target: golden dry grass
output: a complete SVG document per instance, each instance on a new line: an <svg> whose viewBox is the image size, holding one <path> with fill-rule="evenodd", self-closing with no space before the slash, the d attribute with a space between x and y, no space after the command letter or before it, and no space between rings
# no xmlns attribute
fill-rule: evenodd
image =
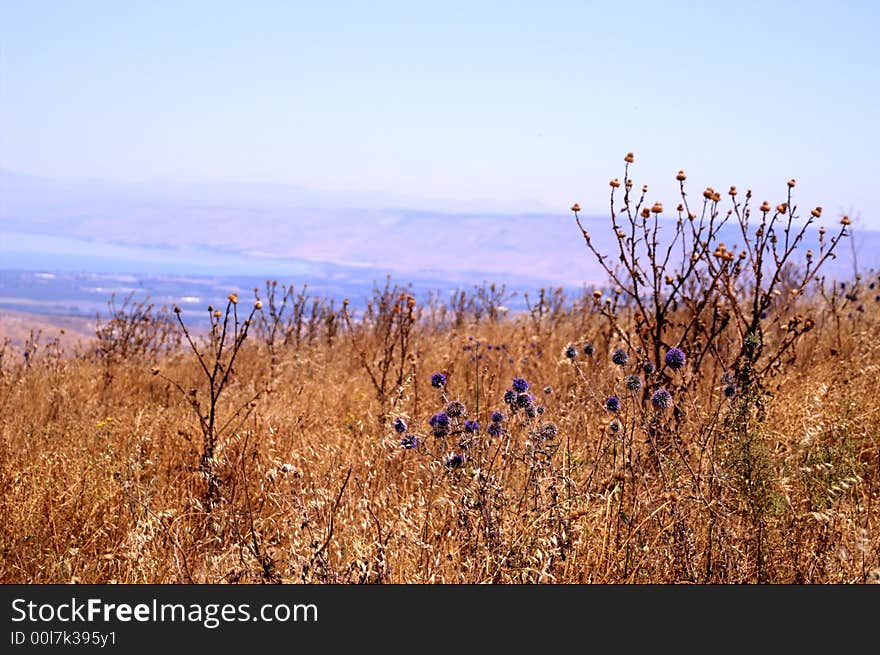
<svg viewBox="0 0 880 655"><path fill-rule="evenodd" d="M189 401L170 380L205 397L205 379L192 353L182 346L169 354L131 354L108 363L95 356L45 354L26 366L8 354L0 383L0 583L359 582L428 583L441 582L671 583L694 582L850 583L875 581L880 570L877 437L880 424L880 313L871 296L866 311L845 315L839 326L818 299L811 300L818 325L797 345L796 358L771 380L766 416L734 430L725 420L734 405L721 394L716 371L706 371L706 381L675 401L686 408L668 445L650 444L646 415L636 401L624 398L624 439L612 434L602 400L621 389L620 372L607 358L615 343L598 314L572 309L538 323L525 316L439 327L423 320L414 327L402 386L380 397L361 364L361 353L380 353L379 333L341 331L331 343L321 336L298 345L275 345L274 362L261 333L248 337L219 406L221 420L266 387L242 424L220 437L214 459L220 499L206 503L204 473L199 464L203 437ZM489 457L505 441L484 435L492 408L506 408L501 397L518 374L529 380L558 430L550 463L540 464L528 426L509 417L511 440L504 466ZM480 441L462 469L444 467L446 451L431 434L426 420L446 404L429 382L434 370L449 373L448 393L474 412L479 399ZM423 449L404 450L389 421L400 414L423 439ZM577 357L577 367L561 354L567 343L595 342L594 358ZM472 359L469 336L481 342L483 359Z"/></svg>

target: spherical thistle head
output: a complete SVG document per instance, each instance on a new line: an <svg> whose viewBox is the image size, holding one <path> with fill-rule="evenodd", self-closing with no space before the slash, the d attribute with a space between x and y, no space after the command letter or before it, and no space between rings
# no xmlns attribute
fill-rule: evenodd
<svg viewBox="0 0 880 655"><path fill-rule="evenodd" d="M667 353L665 357L665 364L675 371L683 368L686 362L686 355L680 348L672 348Z"/></svg>
<svg viewBox="0 0 880 655"><path fill-rule="evenodd" d="M464 465L465 461L465 456L461 453L452 453L447 455L444 462L445 466L450 469L459 469Z"/></svg>
<svg viewBox="0 0 880 655"><path fill-rule="evenodd" d="M630 164L634 162L634 153L632 152L628 152L623 160L627 163L631 163Z"/></svg>
<svg viewBox="0 0 880 655"><path fill-rule="evenodd" d="M218 319L222 316L222 312L219 310L215 310L213 314L213 317Z"/></svg>
<svg viewBox="0 0 880 655"><path fill-rule="evenodd" d="M525 392L517 394L516 398L515 403L517 407L524 409L534 405L534 399L531 394Z"/></svg>
<svg viewBox="0 0 880 655"><path fill-rule="evenodd" d="M713 188L712 187L708 187L704 190L703 195L703 197L708 200L712 199L715 193Z"/></svg>
<svg viewBox="0 0 880 655"><path fill-rule="evenodd" d="M672 396L668 391L662 388L658 388L651 396L651 403L656 409L665 410L671 406L672 402Z"/></svg>
<svg viewBox="0 0 880 655"><path fill-rule="evenodd" d="M569 344L564 351L564 356L571 360L575 359L577 355L577 349L575 345Z"/></svg>
<svg viewBox="0 0 880 655"><path fill-rule="evenodd" d="M505 391L503 398L504 403L509 405L515 402L517 393L511 389Z"/></svg>
<svg viewBox="0 0 880 655"><path fill-rule="evenodd" d="M679 170L676 176L676 180L682 182L686 180L686 175L684 171L683 170Z"/></svg>
<svg viewBox="0 0 880 655"><path fill-rule="evenodd" d="M737 387L733 383L729 383L724 386L722 390L723 394L726 398L731 398L735 396L737 392Z"/></svg>
<svg viewBox="0 0 880 655"><path fill-rule="evenodd" d="M647 361L642 364L642 369L645 374L648 375L652 374L655 370L655 366L651 361Z"/></svg>
<svg viewBox="0 0 880 655"><path fill-rule="evenodd" d="M611 359L613 363L619 366L625 366L629 359L629 354L622 348L617 348L612 352Z"/></svg>
<svg viewBox="0 0 880 655"><path fill-rule="evenodd" d="M618 188L620 187L620 183L618 179L614 177L609 183L609 185L613 188Z"/></svg>
<svg viewBox="0 0 880 655"><path fill-rule="evenodd" d="M846 215L844 215L841 219L840 221L841 225L847 226L851 224L851 222L850 218Z"/></svg>
<svg viewBox="0 0 880 655"><path fill-rule="evenodd" d="M238 297L236 293L232 293L227 296L228 301L234 305L237 305L238 301Z"/></svg>
<svg viewBox="0 0 880 655"><path fill-rule="evenodd" d="M469 419L464 422L463 427L464 431L471 434L478 432L480 428L480 424L477 420Z"/></svg>
<svg viewBox="0 0 880 655"><path fill-rule="evenodd" d="M645 207L640 211L640 216L645 219L649 218L650 216L651 211L649 208Z"/></svg>
<svg viewBox="0 0 880 655"><path fill-rule="evenodd" d="M791 188L795 187L796 183L795 179L791 179L787 182L787 186L790 188Z"/></svg>
<svg viewBox="0 0 880 655"><path fill-rule="evenodd" d="M526 392L530 386L528 382L524 378L520 377L515 377L512 382L512 389L517 392L520 393Z"/></svg>
<svg viewBox="0 0 880 655"><path fill-rule="evenodd" d="M173 307L173 311L175 314L179 314L181 313L181 309L178 305L174 305Z"/></svg>
<svg viewBox="0 0 880 655"><path fill-rule="evenodd" d="M730 186L728 193L732 198L738 194L736 186Z"/></svg>
<svg viewBox="0 0 880 655"><path fill-rule="evenodd" d="M431 377L431 386L435 388L440 388L445 386L447 382L447 377L445 374L437 372L439 373L434 373Z"/></svg>
<svg viewBox="0 0 880 655"><path fill-rule="evenodd" d="M625 385L628 390L632 392L638 392L642 387L642 383L641 378L637 375L633 374L626 377L625 381Z"/></svg>
<svg viewBox="0 0 880 655"><path fill-rule="evenodd" d="M501 424L497 422L494 422L489 425L487 429L487 433L492 437L500 437L503 433L504 430Z"/></svg>
<svg viewBox="0 0 880 655"><path fill-rule="evenodd" d="M505 415L500 411L496 410L492 412L491 419L492 423L500 423L505 419Z"/></svg>
<svg viewBox="0 0 880 655"><path fill-rule="evenodd" d="M600 300L602 296L602 294L601 290L595 289L592 294L595 300Z"/></svg>
<svg viewBox="0 0 880 655"><path fill-rule="evenodd" d="M549 384L544 386L543 390L542 390L545 395L549 395L553 393L553 389L551 385L550 386Z"/></svg>
<svg viewBox="0 0 880 655"><path fill-rule="evenodd" d="M571 208L571 211L576 213L581 211L581 208L579 204L578 203L574 203Z"/></svg>
<svg viewBox="0 0 880 655"><path fill-rule="evenodd" d="M465 406L461 401L453 400L446 405L445 412L449 417L454 418L459 418L464 416L468 413Z"/></svg>
<svg viewBox="0 0 880 655"><path fill-rule="evenodd" d="M619 420L615 418L610 421L608 425L608 429L613 433L617 433L621 430L622 426Z"/></svg>
<svg viewBox="0 0 880 655"><path fill-rule="evenodd" d="M591 357L594 355L595 351L595 346L591 343L586 343L583 347L583 351L585 355Z"/></svg>
<svg viewBox="0 0 880 655"><path fill-rule="evenodd" d="M538 408L532 402L524 407L524 413L528 418L533 419L540 413Z"/></svg>
<svg viewBox="0 0 880 655"><path fill-rule="evenodd" d="M770 211L771 207L768 201L765 200L760 206L760 210L765 213Z"/></svg>
<svg viewBox="0 0 880 655"><path fill-rule="evenodd" d="M546 441L555 439L558 434L558 429L557 425L551 422L547 422L542 424L536 431L535 434L541 441Z"/></svg>
<svg viewBox="0 0 880 655"><path fill-rule="evenodd" d="M607 397L604 404L605 409L612 412L616 412L620 411L621 407L621 402L619 398L615 396Z"/></svg>
<svg viewBox="0 0 880 655"><path fill-rule="evenodd" d="M419 438L415 435L411 434L407 434L402 437L400 442L401 446L405 449L413 449L417 447L419 443Z"/></svg>
<svg viewBox="0 0 880 655"><path fill-rule="evenodd" d="M776 206L776 211L780 213L781 214L783 214L788 211L788 203L782 202L777 205Z"/></svg>
<svg viewBox="0 0 880 655"><path fill-rule="evenodd" d="M655 202L652 207L651 210L652 213L659 214L663 212L663 206L661 202Z"/></svg>
<svg viewBox="0 0 880 655"><path fill-rule="evenodd" d="M815 218L817 218L821 216L822 211L822 207L818 206L820 207L816 207L811 211L811 215Z"/></svg>
<svg viewBox="0 0 880 655"><path fill-rule="evenodd" d="M408 427L406 421L401 417L396 417L392 423L394 430L399 433L405 433Z"/></svg>
<svg viewBox="0 0 880 655"><path fill-rule="evenodd" d="M255 303L254 308L257 310L261 310L263 306L263 305L262 301L258 300Z"/></svg>

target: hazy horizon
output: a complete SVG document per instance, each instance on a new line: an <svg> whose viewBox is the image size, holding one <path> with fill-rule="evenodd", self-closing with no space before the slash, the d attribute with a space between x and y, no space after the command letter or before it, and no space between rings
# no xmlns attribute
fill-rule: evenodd
<svg viewBox="0 0 880 655"><path fill-rule="evenodd" d="M606 209L608 179L621 176L624 152L636 152L635 181L651 185L651 198L672 203L677 169L686 169L695 187L736 185L776 201L790 176L798 179L801 206L823 205L829 212L870 212L880 139L872 116L880 98L877 47L871 32L880 12L872 2L748 3L736 5L629 3L625 17L608 4L561 2L548 4L458 3L415 7L399 2L304 5L285 3L32 3L6 4L2 10L0 66L0 166L7 171L53 179L114 182L294 185L334 193L405 197L447 206L508 211L561 210L576 202L595 215ZM862 217L871 227L880 227L874 215Z"/></svg>

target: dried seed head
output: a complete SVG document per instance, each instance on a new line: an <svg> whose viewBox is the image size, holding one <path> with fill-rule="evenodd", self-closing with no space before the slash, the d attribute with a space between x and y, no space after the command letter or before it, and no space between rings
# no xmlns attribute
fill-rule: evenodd
<svg viewBox="0 0 880 655"><path fill-rule="evenodd" d="M627 179L625 183L626 188L629 189L633 186L633 184L632 180Z"/></svg>
<svg viewBox="0 0 880 655"><path fill-rule="evenodd" d="M791 188L795 187L796 183L795 179L790 179L787 184L788 187Z"/></svg>
<svg viewBox="0 0 880 655"><path fill-rule="evenodd" d="M223 315L222 314L219 310L215 310L212 317L219 318Z"/></svg>
<svg viewBox="0 0 880 655"><path fill-rule="evenodd" d="M238 301L238 297L236 293L231 293L227 298L233 305L237 305Z"/></svg>
<svg viewBox="0 0 880 655"><path fill-rule="evenodd" d="M840 222L842 225L847 226L851 224L851 221L848 216L845 215L841 218Z"/></svg>
<svg viewBox="0 0 880 655"><path fill-rule="evenodd" d="M788 208L787 203L782 203L778 205L777 204L776 211L781 214L785 214L786 213Z"/></svg>
<svg viewBox="0 0 880 655"><path fill-rule="evenodd" d="M181 309L178 305L174 305L173 309L174 313L178 314L181 313Z"/></svg>
<svg viewBox="0 0 880 655"><path fill-rule="evenodd" d="M683 170L679 170L675 179L681 182L686 180L686 176L684 171Z"/></svg>
<svg viewBox="0 0 880 655"><path fill-rule="evenodd" d="M765 213L770 211L771 207L770 208L769 202L765 201L760 205L760 210Z"/></svg>
<svg viewBox="0 0 880 655"><path fill-rule="evenodd" d="M822 207L818 206L811 211L811 215L816 218L820 217L822 212Z"/></svg>
<svg viewBox="0 0 880 655"><path fill-rule="evenodd" d="M261 310L263 306L263 305L262 301L258 300L255 302L255 306L254 306L256 310Z"/></svg>
<svg viewBox="0 0 880 655"><path fill-rule="evenodd" d="M735 186L730 186L730 188L728 192L730 196L736 196L737 194L737 190Z"/></svg>
<svg viewBox="0 0 880 655"><path fill-rule="evenodd" d="M645 193L648 191L648 185L643 185L642 188L642 192Z"/></svg>
<svg viewBox="0 0 880 655"><path fill-rule="evenodd" d="M580 206L578 203L574 203L571 208L571 211L574 212L580 212L581 210Z"/></svg>
<svg viewBox="0 0 880 655"><path fill-rule="evenodd" d="M641 217L646 219L650 217L650 211L651 210L646 207L642 209L641 214L640 212Z"/></svg>
<svg viewBox="0 0 880 655"><path fill-rule="evenodd" d="M663 207L661 202L655 202L652 207L651 210L652 213L659 214L663 212Z"/></svg>
<svg viewBox="0 0 880 655"><path fill-rule="evenodd" d="M634 161L634 155L632 152L628 152L625 157L625 162L628 163L633 163Z"/></svg>
<svg viewBox="0 0 880 655"><path fill-rule="evenodd" d="M684 211L684 207L683 204L678 204L676 209L678 212L682 212Z"/></svg>
<svg viewBox="0 0 880 655"><path fill-rule="evenodd" d="M599 290L594 290L593 293L593 297L597 300L599 300L601 298L602 294L603 293Z"/></svg>
<svg viewBox="0 0 880 655"><path fill-rule="evenodd" d="M618 188L620 185L619 179L615 178L614 179L610 181L609 185L613 188Z"/></svg>

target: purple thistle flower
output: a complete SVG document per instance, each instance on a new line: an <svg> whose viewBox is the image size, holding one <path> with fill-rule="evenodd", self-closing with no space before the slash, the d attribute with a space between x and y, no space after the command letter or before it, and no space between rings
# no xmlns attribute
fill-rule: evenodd
<svg viewBox="0 0 880 655"><path fill-rule="evenodd" d="M503 433L503 428L499 422L493 422L488 426L487 431L490 436L495 437L500 437Z"/></svg>
<svg viewBox="0 0 880 655"><path fill-rule="evenodd" d="M431 377L431 383L432 387L439 388L446 386L447 381L447 376L442 373L434 373Z"/></svg>
<svg viewBox="0 0 880 655"><path fill-rule="evenodd" d="M625 350L621 348L616 348L612 353L611 358L613 363L619 366L623 366L629 361L629 356Z"/></svg>
<svg viewBox="0 0 880 655"><path fill-rule="evenodd" d="M642 387L642 381L638 375L633 374L626 377L625 381L625 385L628 390L634 392L639 391Z"/></svg>
<svg viewBox="0 0 880 655"><path fill-rule="evenodd" d="M737 391L736 385L732 383L727 383L723 388L723 393L726 398L731 398L736 395Z"/></svg>
<svg viewBox="0 0 880 655"><path fill-rule="evenodd" d="M570 344L565 348L564 353L565 357L572 360L576 358L577 354L577 348L573 345Z"/></svg>
<svg viewBox="0 0 880 655"><path fill-rule="evenodd" d="M586 343L583 347L583 351L586 356L592 356L595 352L595 346L591 343Z"/></svg>
<svg viewBox="0 0 880 655"><path fill-rule="evenodd" d="M445 467L452 469L456 469L461 468L464 464L465 458L462 453L453 453L448 455L445 459Z"/></svg>
<svg viewBox="0 0 880 655"><path fill-rule="evenodd" d="M465 416L467 412L465 405L459 401L455 400L448 403L445 409L445 413L450 417L457 418Z"/></svg>
<svg viewBox="0 0 880 655"><path fill-rule="evenodd" d="M615 396L611 396L606 399L605 403L605 407L608 411L615 412L620 411L621 407L621 403L619 398Z"/></svg>
<svg viewBox="0 0 880 655"><path fill-rule="evenodd" d="M655 369L654 363L647 361L642 364L642 369L645 374L648 375L652 374Z"/></svg>
<svg viewBox="0 0 880 655"><path fill-rule="evenodd" d="M658 409L665 410L671 406L672 402L672 396L668 391L662 388L658 388L653 394L651 398L651 402L654 407Z"/></svg>
<svg viewBox="0 0 880 655"><path fill-rule="evenodd" d="M439 412L430 418L429 423L433 429L434 435L438 437L446 436L449 431L449 416L444 412Z"/></svg>
<svg viewBox="0 0 880 655"><path fill-rule="evenodd" d="M534 404L534 399L532 395L528 393L521 393L516 396L516 406L520 408L525 409Z"/></svg>
<svg viewBox="0 0 880 655"><path fill-rule="evenodd" d="M520 377L516 377L513 379L512 386L513 390L519 393L526 392L529 388L529 384L524 378Z"/></svg>
<svg viewBox="0 0 880 655"><path fill-rule="evenodd" d="M406 421L401 417L396 417L392 424L395 431L399 433L405 433L408 427Z"/></svg>
<svg viewBox="0 0 880 655"><path fill-rule="evenodd" d="M419 443L419 438L415 435L411 434L407 434L401 438L401 446L405 449L413 449L417 447Z"/></svg>
<svg viewBox="0 0 880 655"><path fill-rule="evenodd" d="M674 370L678 370L685 366L686 360L686 355L680 348L672 348L667 353L665 357L665 364Z"/></svg>
<svg viewBox="0 0 880 655"><path fill-rule="evenodd" d="M469 419L464 422L463 428L465 432L470 433L475 433L479 431L480 426L478 421Z"/></svg>
<svg viewBox="0 0 880 655"><path fill-rule="evenodd" d="M503 413L497 410L494 410L491 416L491 421L494 423L499 423L503 421L505 417Z"/></svg>
<svg viewBox="0 0 880 655"><path fill-rule="evenodd" d="M505 393L503 399L506 404L513 404L515 401L517 396L516 392L509 388Z"/></svg>

